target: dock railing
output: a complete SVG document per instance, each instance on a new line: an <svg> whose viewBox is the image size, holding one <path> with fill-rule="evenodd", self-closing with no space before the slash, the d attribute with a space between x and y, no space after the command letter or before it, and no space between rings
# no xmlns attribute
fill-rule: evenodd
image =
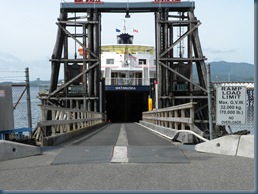
<svg viewBox="0 0 258 194"><path fill-rule="evenodd" d="M207 141L207 139L203 138L203 133L199 128L195 126L194 121L195 121L194 116L194 106L197 102L192 102L188 103L165 108L150 111L144 112L142 114L142 121L145 123L151 124L153 126L157 126L169 129L170 138L174 140L178 138L179 133L185 133L193 135L203 141ZM171 137L171 131L173 135ZM163 134L161 135L166 135L167 137L167 134Z"/></svg>
<svg viewBox="0 0 258 194"><path fill-rule="evenodd" d="M143 121L151 123L157 125L174 129L178 130L181 129L183 130L187 128L191 130L195 129L194 128L194 104L197 104L193 102L190 103L188 103L184 104L156 110L145 112L143 112Z"/></svg>
<svg viewBox="0 0 258 194"><path fill-rule="evenodd" d="M38 145L39 145L43 142L43 138L47 136L46 131L46 127L51 127L51 136L59 135L80 129L85 128L96 125L102 123L103 123L103 114L102 114L98 112L87 111L79 109L63 108L59 107L55 107L43 105L42 104L41 109L42 113L41 114L42 117L40 122L38 122L36 127L33 133L33 137L34 137ZM52 120L47 120L47 115L50 110L51 112Z"/></svg>

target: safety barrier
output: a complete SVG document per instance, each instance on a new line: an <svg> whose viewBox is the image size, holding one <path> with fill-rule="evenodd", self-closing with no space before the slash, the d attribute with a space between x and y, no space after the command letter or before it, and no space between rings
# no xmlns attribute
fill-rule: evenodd
<svg viewBox="0 0 258 194"><path fill-rule="evenodd" d="M200 139L202 141L207 141L207 139L203 138L203 133L194 123L194 106L197 102L192 102L184 104L160 109L146 112L143 112L142 116L142 120L141 124L150 127L154 130L163 135L167 136L173 139L173 140L177 140L182 139L179 141L190 143L194 142L196 138Z"/></svg>
<svg viewBox="0 0 258 194"><path fill-rule="evenodd" d="M254 151L255 147L254 140L254 135L228 135L209 141L198 144L195 146L195 150L199 152L203 152L210 153L228 155L246 157L250 158L254 158Z"/></svg>
<svg viewBox="0 0 258 194"><path fill-rule="evenodd" d="M33 133L33 137L34 137L38 145L41 145L43 141L43 138L47 136L46 131L46 127L51 127L51 136L59 135L78 130L79 129L85 128L99 124L103 122L103 116L101 113L88 111L77 109L73 109L47 106L43 105L41 108L42 114L42 118L40 122L38 122L36 127ZM47 120L47 115L50 110L51 114L52 120Z"/></svg>
<svg viewBox="0 0 258 194"><path fill-rule="evenodd" d="M12 160L15 159L22 158L30 156L38 155L42 153L40 148L36 146L23 144L23 143L14 142L7 140L0 140L0 161Z"/></svg>
<svg viewBox="0 0 258 194"><path fill-rule="evenodd" d="M179 129L187 129L194 130L194 105L197 103L192 102L184 104L156 110L145 112L144 111L142 117L143 121L157 125L174 129L178 130Z"/></svg>

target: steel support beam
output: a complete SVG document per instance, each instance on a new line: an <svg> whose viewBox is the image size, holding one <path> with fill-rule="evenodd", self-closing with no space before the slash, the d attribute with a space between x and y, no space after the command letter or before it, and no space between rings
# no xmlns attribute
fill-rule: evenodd
<svg viewBox="0 0 258 194"><path fill-rule="evenodd" d="M204 121L199 125L204 129L208 129L207 120L208 120L207 83L205 59L203 55L200 41L198 33L198 28L201 23L194 15L194 2L189 2L167 3L140 2L129 2L125 3L117 2L110 3L106 2L86 4L88 3L61 3L60 14L57 24L58 28L57 36L55 45L51 59L52 71L48 98L44 98L49 105L54 106L67 106L65 100L70 97L77 97L81 99L74 106L71 102L68 108L79 107L88 111L96 111L104 110L99 101L100 97L100 72L101 60L100 56L101 36L101 13L125 13L128 8L130 13L138 13L151 12L155 13L156 69L157 89L155 103L158 108L163 108L191 102L196 102L196 110L194 119ZM82 56L72 58L69 54L72 46L76 54L77 46L83 48ZM64 65L64 82L63 86L58 86L58 79L61 65ZM198 82L193 81L192 69L196 66L198 76ZM82 88L81 92L75 93L71 92L73 88ZM51 119L51 114L49 114L47 119ZM73 72L74 67L76 71Z"/></svg>
<svg viewBox="0 0 258 194"><path fill-rule="evenodd" d="M198 33L198 27L202 24L194 15L193 9L190 9L182 11L178 10L176 12L163 8L157 9L156 16L156 35L157 73L157 78L159 86L158 93L158 100L159 108L165 108L169 106L182 104L195 101L197 102L196 107L197 111L195 117L198 120L203 120L207 121L208 119L207 83L205 60L207 59L203 55ZM192 69L196 65L199 83L193 81ZM209 122L204 122L200 125L202 129L207 129L210 127L206 124ZM189 96L183 99L182 96Z"/></svg>

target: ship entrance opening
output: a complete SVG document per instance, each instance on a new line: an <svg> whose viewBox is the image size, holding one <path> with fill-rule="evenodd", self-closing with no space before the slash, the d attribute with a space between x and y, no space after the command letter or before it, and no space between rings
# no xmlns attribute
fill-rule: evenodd
<svg viewBox="0 0 258 194"><path fill-rule="evenodd" d="M148 107L148 96L149 92L143 91L106 91L106 102L107 120L113 123L124 122L139 122L139 120L142 120L142 112L147 111Z"/></svg>

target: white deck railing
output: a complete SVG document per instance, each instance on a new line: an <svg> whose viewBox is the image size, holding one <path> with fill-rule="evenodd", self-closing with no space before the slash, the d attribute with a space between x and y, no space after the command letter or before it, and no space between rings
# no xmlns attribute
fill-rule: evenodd
<svg viewBox="0 0 258 194"><path fill-rule="evenodd" d="M195 122L194 115L194 106L197 102L192 102L184 104L183 104L166 108L145 112L142 113L142 121L148 125L157 126L167 130L162 130L161 135L165 135L169 134L173 141L177 139L180 133L184 133L191 134L195 136L203 141L208 141L207 139L203 138L203 132L193 123ZM156 129L154 129L154 131L159 131ZM171 132L173 135L171 137Z"/></svg>
<svg viewBox="0 0 258 194"><path fill-rule="evenodd" d="M103 114L96 112L86 111L78 109L74 109L57 107L45 106L41 106L42 116L41 121L37 123L37 125L34 131L33 136L38 143L40 144L42 141L43 137L46 137L46 128L49 127L51 128L51 136L62 134L73 131L91 126L102 123L103 121ZM47 115L50 110L51 112L51 120L47 120Z"/></svg>
<svg viewBox="0 0 258 194"><path fill-rule="evenodd" d="M181 129L183 130L187 128L191 130L195 129L194 128L194 102L190 102L192 103L188 103L184 104L156 110L145 112L142 113L142 117L143 121L151 123L157 125L174 129L178 130Z"/></svg>
<svg viewBox="0 0 258 194"><path fill-rule="evenodd" d="M148 78L120 78L106 78L106 85L133 85L137 86L146 85L150 85L150 82Z"/></svg>

